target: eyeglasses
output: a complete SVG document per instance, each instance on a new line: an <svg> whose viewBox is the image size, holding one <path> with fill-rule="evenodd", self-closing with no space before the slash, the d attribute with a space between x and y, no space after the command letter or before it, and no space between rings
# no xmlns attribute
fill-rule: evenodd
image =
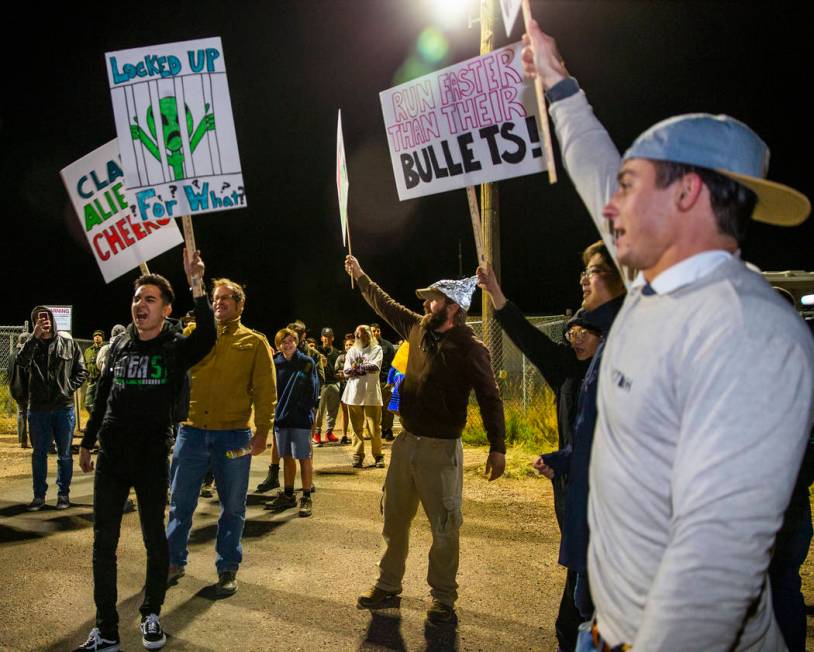
<svg viewBox="0 0 814 652"><path fill-rule="evenodd" d="M578 343L582 342L587 334L594 335L596 334L592 331L582 327L577 326L573 326L566 332L565 337L568 342L573 343Z"/></svg>
<svg viewBox="0 0 814 652"><path fill-rule="evenodd" d="M580 282L584 281L588 279L594 275L601 275L607 273L608 270L605 268L600 266L592 265L584 269L580 274Z"/></svg>

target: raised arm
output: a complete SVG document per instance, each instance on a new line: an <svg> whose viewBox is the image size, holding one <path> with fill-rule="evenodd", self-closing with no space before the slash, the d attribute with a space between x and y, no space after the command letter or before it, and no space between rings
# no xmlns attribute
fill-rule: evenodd
<svg viewBox="0 0 814 652"><path fill-rule="evenodd" d="M521 54L526 75L531 78L540 76L549 102L549 112L553 121L564 164L603 241L620 271L627 286L632 275L618 264L615 244L609 223L602 215L602 210L618 186L617 176L621 160L620 154L603 125L597 120L585 95L574 78L570 76L553 38L541 31L536 21L532 20L523 39L526 46Z"/></svg>
<svg viewBox="0 0 814 652"><path fill-rule="evenodd" d="M365 274L354 256L348 255L345 261L346 272L356 281L364 298L377 314L389 324L404 339L408 339L411 328L421 321L421 316L395 301Z"/></svg>
<svg viewBox="0 0 814 652"><path fill-rule="evenodd" d="M523 315L516 305L506 299L491 266L487 263L485 267L477 267L478 286L488 293L495 309L495 315L504 331L518 348L542 374L548 384L556 389L567 377L584 374L586 365L578 360L569 346L555 343L544 333L533 326Z"/></svg>
<svg viewBox="0 0 814 652"><path fill-rule="evenodd" d="M196 364L208 354L216 342L216 333L213 310L208 298L204 292L203 277L205 266L201 258L200 251L194 251L190 257L184 248L184 265L187 278L193 296L196 327L188 337L180 338L178 344L178 359L180 364L185 370Z"/></svg>

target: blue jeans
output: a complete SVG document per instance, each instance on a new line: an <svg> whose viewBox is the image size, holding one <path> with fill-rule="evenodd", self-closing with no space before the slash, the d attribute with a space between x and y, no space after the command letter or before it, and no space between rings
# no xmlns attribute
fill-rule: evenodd
<svg viewBox="0 0 814 652"><path fill-rule="evenodd" d="M32 459L33 493L36 498L45 498L47 491L47 455L51 442L55 440L58 454L57 473L58 494L68 497L73 469L71 444L75 422L75 414L73 406L46 411L28 410L29 434L33 450Z"/></svg>
<svg viewBox="0 0 814 652"><path fill-rule="evenodd" d="M171 479L171 497L167 533L170 555L170 564L180 566L187 565L189 534L202 483L210 464L214 475L221 507L216 540L216 566L218 573L237 570L242 560L241 538L244 525L251 456L247 455L232 459L226 457L227 451L248 447L252 432L248 429L226 430L206 430L183 425L179 430L175 445L170 475Z"/></svg>
<svg viewBox="0 0 814 652"><path fill-rule="evenodd" d="M583 624L588 626L588 630L581 626L578 632L575 652L600 652L594 644L591 633L590 626L590 622Z"/></svg>
<svg viewBox="0 0 814 652"><path fill-rule="evenodd" d="M604 648L605 650L610 649L611 652L621 652L623 648L621 644L609 649L608 644L600 638L600 647L594 643L592 633L592 621L587 621L581 624L578 630L575 652L599 652Z"/></svg>

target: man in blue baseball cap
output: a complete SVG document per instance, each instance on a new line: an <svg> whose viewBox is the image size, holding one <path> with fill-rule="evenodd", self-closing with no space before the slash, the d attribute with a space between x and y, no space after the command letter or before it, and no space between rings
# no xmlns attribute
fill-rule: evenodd
<svg viewBox="0 0 814 652"><path fill-rule="evenodd" d="M553 41L532 21L522 57L528 74L542 79L566 168L610 249L622 264L639 270L606 342L598 389L598 417L590 468L588 577L596 609L591 629L583 632L577 650L600 650L774 650L787 649L772 613L766 572L772 546L790 496L811 423L814 380L814 342L796 313L756 274L736 256L750 219L788 226L799 224L810 214L810 202L794 189L766 180L769 148L749 127L731 117L696 114L677 116L650 127L621 157L575 81L568 73Z"/></svg>

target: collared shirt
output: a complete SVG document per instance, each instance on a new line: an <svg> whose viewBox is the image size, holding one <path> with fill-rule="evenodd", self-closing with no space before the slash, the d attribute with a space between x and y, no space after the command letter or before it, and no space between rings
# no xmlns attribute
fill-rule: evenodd
<svg viewBox="0 0 814 652"><path fill-rule="evenodd" d="M771 545L789 499L810 426L814 345L801 318L738 258L719 250L691 257L658 275L650 284L657 293L647 297L643 283L630 292L608 338L600 371L597 425L591 455L589 507L590 544L588 564L599 629L610 644L631 643L634 649L737 650L753 652L782 649L764 582Z"/></svg>
<svg viewBox="0 0 814 652"><path fill-rule="evenodd" d="M711 272L724 261L734 258L732 254L723 250L711 250L696 254L673 265L659 274L649 285L656 294L668 294L705 276ZM631 289L641 288L648 283L640 270L631 285Z"/></svg>

